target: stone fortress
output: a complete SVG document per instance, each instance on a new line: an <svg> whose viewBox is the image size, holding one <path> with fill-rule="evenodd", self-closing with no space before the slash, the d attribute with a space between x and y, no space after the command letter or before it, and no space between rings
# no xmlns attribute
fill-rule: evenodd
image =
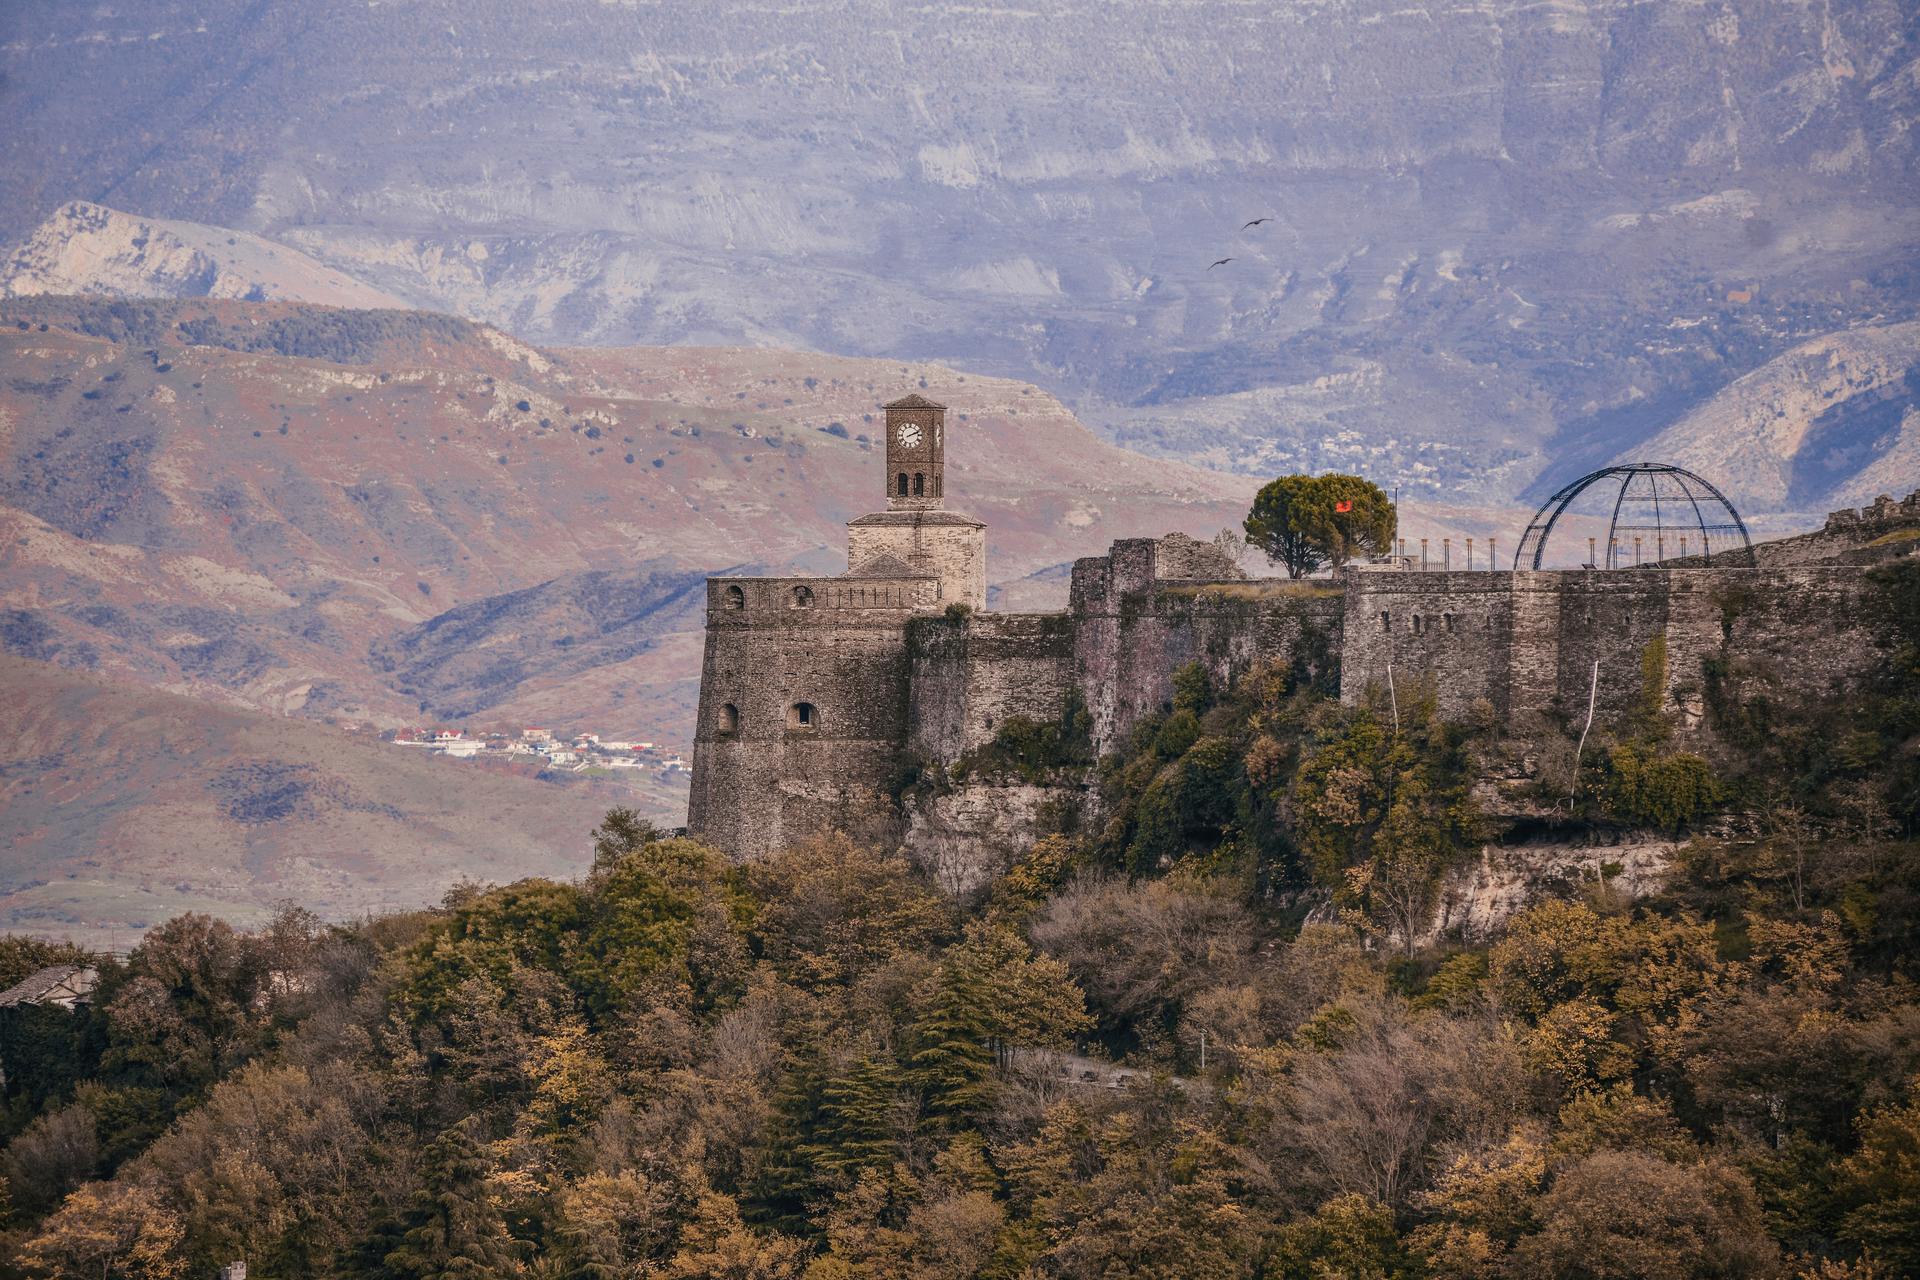
<svg viewBox="0 0 1920 1280"><path fill-rule="evenodd" d="M1431 684L1443 715L1585 717L1591 692L1602 724L1643 697L1642 657L1657 636L1666 642L1664 709L1682 741L1705 739L1702 662L1751 673L1798 696L1843 693L1883 660L1870 564L1920 549L1920 495L1833 517L1819 533L1756 547L1755 566L1518 571L1349 566L1333 579L1250 579L1215 548L1182 535L1116 541L1107 555L1075 561L1067 610L1055 614L987 612L984 524L945 506L946 407L916 395L885 405L887 509L849 523L848 572L835 578L711 578L688 831L741 858L758 856L826 830L902 845L953 892L974 890L1031 840L1048 788L982 783L904 805L895 799L901 768L913 762L951 767L1013 717L1056 722L1076 703L1088 713L1095 756L1120 748L1135 723L1170 704L1174 670L1198 660L1221 688L1259 662L1290 662L1334 680L1348 703L1380 688Z"/></svg>

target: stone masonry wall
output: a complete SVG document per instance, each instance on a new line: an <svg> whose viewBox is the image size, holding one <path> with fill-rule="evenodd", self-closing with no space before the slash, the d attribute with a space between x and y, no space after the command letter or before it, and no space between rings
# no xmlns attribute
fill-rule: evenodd
<svg viewBox="0 0 1920 1280"><path fill-rule="evenodd" d="M848 525L848 562L855 573L878 558L891 557L916 575L934 579L936 604L962 604L974 609L984 609L986 601L986 557L984 525L955 511L887 511L858 518Z"/></svg>
<svg viewBox="0 0 1920 1280"><path fill-rule="evenodd" d="M1081 692L1091 719L1095 754L1118 750L1135 724L1171 703L1173 671L1199 660L1222 689L1259 661L1288 661L1311 652L1338 653L1342 591L1324 582L1257 581L1193 581L1158 577L1158 547L1153 539L1117 541L1109 557L1081 559L1074 567L1069 613L1073 628L1073 683Z"/></svg>
<svg viewBox="0 0 1920 1280"><path fill-rule="evenodd" d="M1631 712L1643 695L1642 661L1655 637L1665 637L1667 656L1662 705L1682 730L1696 730L1704 661L1711 659L1758 671L1792 696L1823 696L1840 691L1879 661L1875 635L1875 595L1865 570L1847 567L1804 566L1791 568L1482 573L1355 572L1348 574L1342 662L1342 698L1350 703L1387 684L1389 663L1398 686L1431 679L1443 715L1459 718L1483 698L1504 718L1534 712L1584 719L1594 662L1599 662L1595 719L1608 724Z"/></svg>
<svg viewBox="0 0 1920 1280"><path fill-rule="evenodd" d="M897 818L883 790L906 736L908 677L906 625L914 609L932 607L933 585L925 579L818 579L746 578L709 581L706 641L688 823L690 831L739 857L757 857L825 829L837 829L873 838L897 838ZM799 724L795 708L804 703L812 708L811 724Z"/></svg>
<svg viewBox="0 0 1920 1280"><path fill-rule="evenodd" d="M925 760L952 763L968 750L986 744L1009 716L1022 716L1037 722L1058 721L1066 708L1072 665L1072 629L1066 614L975 614L959 618L923 617L909 624L910 686L908 746Z"/></svg>

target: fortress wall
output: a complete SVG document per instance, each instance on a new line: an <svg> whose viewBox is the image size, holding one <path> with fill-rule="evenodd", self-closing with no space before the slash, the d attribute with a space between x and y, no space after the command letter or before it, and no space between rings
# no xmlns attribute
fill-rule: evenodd
<svg viewBox="0 0 1920 1280"><path fill-rule="evenodd" d="M1583 716L1592 661L1600 661L1597 721L1617 724L1636 709L1643 694L1643 659L1656 635L1665 639L1667 653L1660 707L1683 730L1700 729L1705 660L1729 662L1769 686L1773 698L1794 701L1844 695L1884 659L1875 630L1881 618L1878 592L1868 573L1856 568L1801 566L1767 569L1648 570L1559 574L1563 616L1559 635L1560 703L1568 714Z"/></svg>
<svg viewBox="0 0 1920 1280"><path fill-rule="evenodd" d="M1075 563L1070 609L1072 632L1072 679L1087 704L1096 754L1118 750L1136 723L1171 704L1173 671L1193 661L1202 662L1218 688L1225 688L1259 661L1290 661L1323 644L1329 657L1339 649L1341 590L1323 582L1184 581L1156 576L1155 542L1144 539L1116 542L1111 557L1084 559Z"/></svg>
<svg viewBox="0 0 1920 1280"><path fill-rule="evenodd" d="M1792 568L1468 573L1350 572L1345 579L1348 594L1342 650L1342 699L1357 702L1369 686L1384 686L1389 661L1399 684L1432 678L1443 716L1460 717L1484 697L1503 718L1537 712L1584 720L1593 662L1600 663L1595 723L1616 725L1635 711L1643 694L1642 660L1654 638L1665 637L1668 652L1661 706L1683 730L1699 728L1703 660L1723 659L1764 680L1780 697L1840 694L1885 657L1876 648L1877 594L1866 572L1852 568L1803 566Z"/></svg>
<svg viewBox="0 0 1920 1280"><path fill-rule="evenodd" d="M910 682L908 746L926 760L952 763L968 750L988 742L1008 717L1020 715L1039 722L1057 721L1065 710L1071 665L1071 626L1063 614L974 614L964 618L922 617L909 624Z"/></svg>
<svg viewBox="0 0 1920 1280"><path fill-rule="evenodd" d="M1892 658L1885 646L1890 604L1868 568L1795 565L1782 568L1712 570L1664 575L1677 579L1669 626L1668 691L1704 686L1703 659L1721 660L1730 674L1735 698L1762 696L1786 704L1846 697Z"/></svg>
<svg viewBox="0 0 1920 1280"><path fill-rule="evenodd" d="M739 857L759 856L827 828L887 838L897 822L883 792L906 734L908 668L905 627L913 606L930 606L931 584L923 579L714 579L711 583L688 830ZM794 708L804 702L814 709L812 724L797 724ZM798 586L813 592L809 608L794 603Z"/></svg>
<svg viewBox="0 0 1920 1280"><path fill-rule="evenodd" d="M1548 592L1530 590L1516 603L1516 577L1530 576L1491 571L1423 573L1355 570L1344 575L1345 597L1340 656L1342 699L1350 704L1362 700L1370 687L1387 688L1390 663L1396 687L1405 690L1431 679L1442 715L1458 718L1484 698L1502 716L1510 713L1516 681L1526 688L1544 681L1550 689L1557 679L1550 646L1543 663L1530 654L1523 655L1524 676L1515 667L1516 636L1535 642L1542 631L1551 638L1557 603Z"/></svg>
<svg viewBox="0 0 1920 1280"><path fill-rule="evenodd" d="M1561 605L1557 633L1538 636L1534 647L1556 659L1557 677L1537 690L1516 709L1553 712L1583 723L1596 660L1600 663L1595 699L1595 724L1617 726L1639 707L1643 691L1642 662L1655 638L1667 636L1673 590L1671 574L1647 570L1552 572L1517 575L1548 580ZM1668 680L1676 666L1669 658Z"/></svg>

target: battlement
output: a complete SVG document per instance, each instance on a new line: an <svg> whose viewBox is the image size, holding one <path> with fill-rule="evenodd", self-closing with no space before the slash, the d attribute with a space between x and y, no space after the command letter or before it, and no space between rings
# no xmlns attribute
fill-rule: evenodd
<svg viewBox="0 0 1920 1280"><path fill-rule="evenodd" d="M707 579L709 626L766 625L770 619L785 616L795 625L809 625L822 620L821 615L844 611L881 611L908 612L939 607L938 580L930 576L886 577L833 577L740 577Z"/></svg>
<svg viewBox="0 0 1920 1280"><path fill-rule="evenodd" d="M1897 503L1890 495L1882 494L1871 505L1857 509L1843 509L1829 513L1825 525L1825 531L1831 533L1847 533L1886 529L1911 524L1920 524L1920 490L1916 490Z"/></svg>
<svg viewBox="0 0 1920 1280"><path fill-rule="evenodd" d="M1754 661L1797 690L1829 690L1875 665L1875 616L1865 569L1850 566L1801 565L1764 568L1720 567L1550 571L1346 574L1340 660L1342 700L1352 702L1397 681L1431 683L1442 714L1459 718L1483 702L1501 717L1583 708L1592 695L1598 715L1614 715L1642 704L1646 693L1643 659L1657 640L1666 652L1661 703L1686 728L1697 728L1704 662Z"/></svg>

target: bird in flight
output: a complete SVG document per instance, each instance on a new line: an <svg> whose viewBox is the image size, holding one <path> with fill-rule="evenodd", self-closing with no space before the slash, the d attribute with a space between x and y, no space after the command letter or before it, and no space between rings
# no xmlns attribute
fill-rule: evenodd
<svg viewBox="0 0 1920 1280"><path fill-rule="evenodd" d="M1223 258L1212 263L1206 270L1211 270L1221 265L1224 265L1234 260L1230 257Z"/></svg>
<svg viewBox="0 0 1920 1280"><path fill-rule="evenodd" d="M1243 230L1258 226L1271 219L1271 216L1251 220L1243 225Z"/></svg>

